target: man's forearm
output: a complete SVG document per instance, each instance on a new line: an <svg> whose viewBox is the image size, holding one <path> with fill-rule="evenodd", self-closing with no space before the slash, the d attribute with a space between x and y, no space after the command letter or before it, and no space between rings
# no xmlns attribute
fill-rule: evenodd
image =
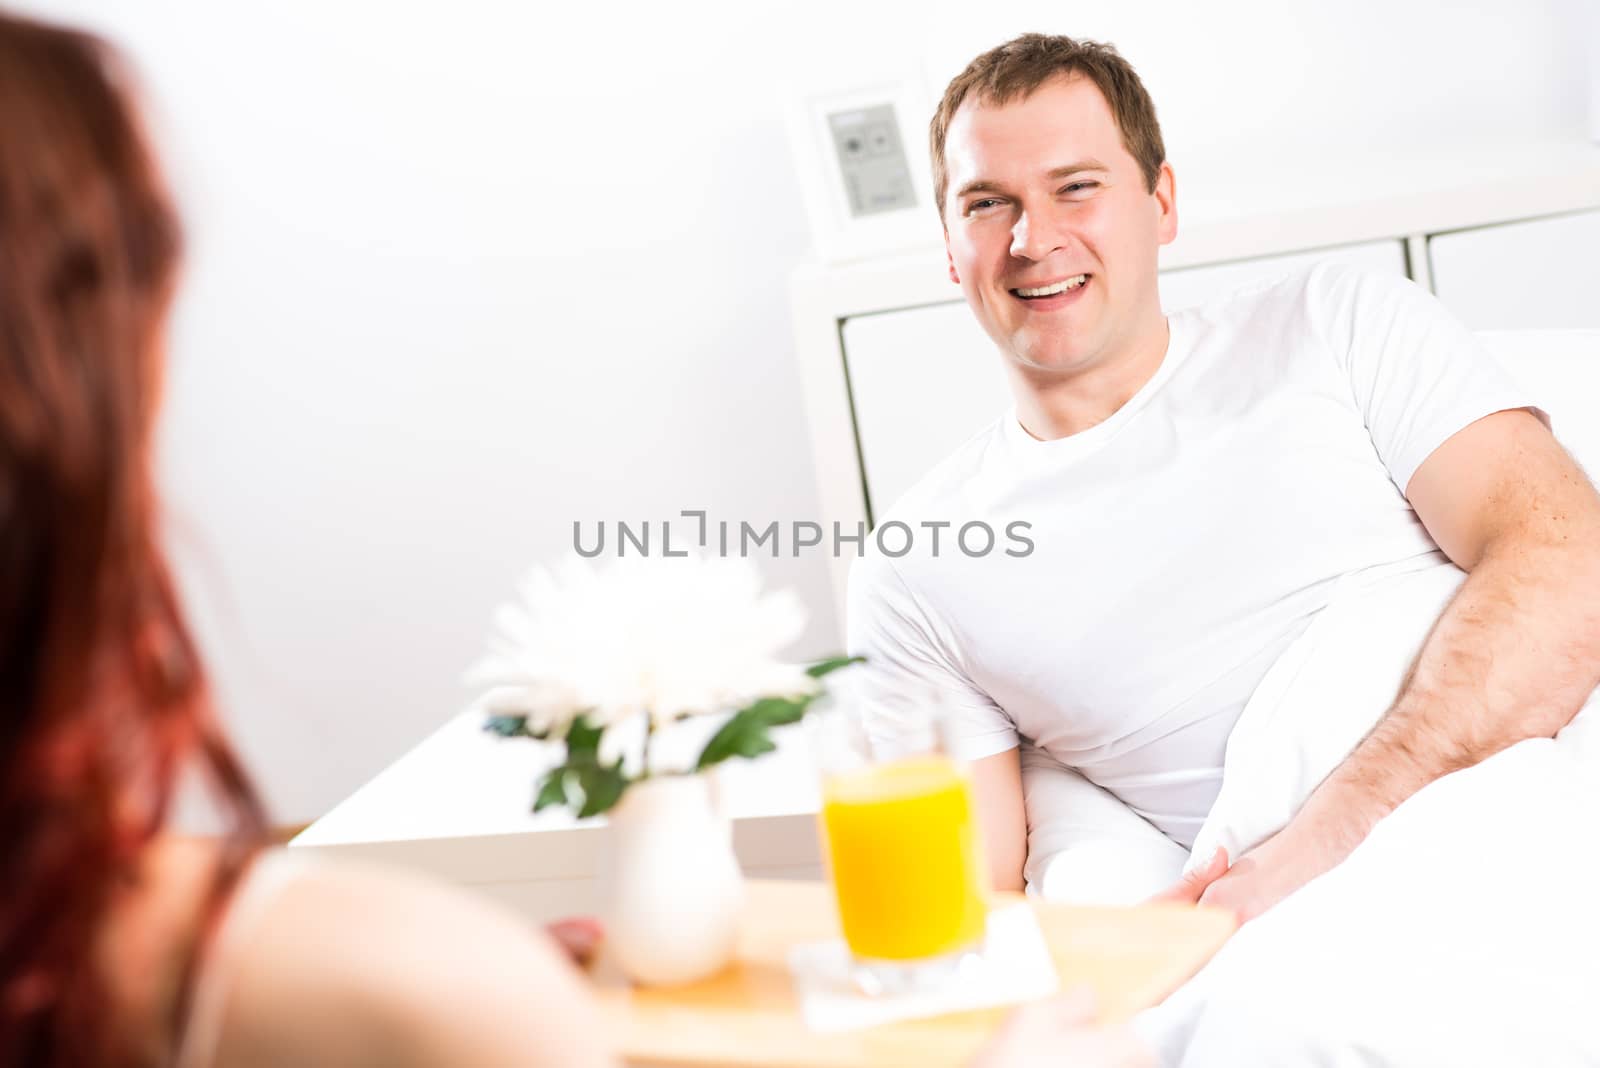
<svg viewBox="0 0 1600 1068"><path fill-rule="evenodd" d="M1525 738L1553 735L1569 722L1600 682L1600 498L1591 482L1532 412L1510 408L1474 421L1436 448L1406 482L1406 497L1440 548L1470 574L1428 635L1394 703L1365 739L1314 791L1287 825L1238 857L1227 857L1177 888L1183 899L1230 908L1244 921L1261 913L1344 860L1379 820L1439 776L1471 765Z"/></svg>
<svg viewBox="0 0 1600 1068"><path fill-rule="evenodd" d="M1520 532L1489 548L1438 620L1392 708L1344 762L1314 792L1295 821L1342 854L1349 851L1379 819L1435 778L1475 763L1525 738L1550 736L1569 722L1600 681L1600 537L1578 538Z"/></svg>

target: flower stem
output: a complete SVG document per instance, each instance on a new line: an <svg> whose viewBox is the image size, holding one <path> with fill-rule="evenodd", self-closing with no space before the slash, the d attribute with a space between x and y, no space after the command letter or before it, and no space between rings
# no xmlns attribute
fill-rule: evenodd
<svg viewBox="0 0 1600 1068"><path fill-rule="evenodd" d="M646 709L643 713L646 723L646 731L644 739L642 766L640 778L642 780L651 778L651 742L654 732L654 717L650 709Z"/></svg>

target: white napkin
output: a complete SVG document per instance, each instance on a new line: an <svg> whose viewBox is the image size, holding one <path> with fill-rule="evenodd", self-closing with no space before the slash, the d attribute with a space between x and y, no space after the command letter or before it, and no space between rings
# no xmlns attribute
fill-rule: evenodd
<svg viewBox="0 0 1600 1068"><path fill-rule="evenodd" d="M1016 1003L1045 997L1057 990L1059 982L1049 950L1030 905L1016 904L994 910L988 915L983 948L965 958L947 982L934 989L871 996L861 993L851 981L851 957L843 939L804 944L791 949L788 960L806 1026L815 1032L838 1032L862 1029L882 1023Z"/></svg>

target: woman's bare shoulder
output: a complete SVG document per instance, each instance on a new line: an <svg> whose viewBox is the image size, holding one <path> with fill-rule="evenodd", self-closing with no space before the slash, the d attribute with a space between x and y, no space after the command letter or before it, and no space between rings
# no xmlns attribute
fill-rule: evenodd
<svg viewBox="0 0 1600 1068"><path fill-rule="evenodd" d="M240 944L232 963L219 1064L310 1063L332 1055L338 1063L399 1065L597 1065L610 1063L595 1006L582 978L536 926L470 893L402 871L344 863L296 862Z"/></svg>
<svg viewBox="0 0 1600 1068"><path fill-rule="evenodd" d="M194 951L200 917L211 889L218 851L214 841L164 836L145 848L135 871L116 885L96 937L95 957L105 988L109 1026L139 1063L165 1063L171 1059L171 1021L185 964Z"/></svg>

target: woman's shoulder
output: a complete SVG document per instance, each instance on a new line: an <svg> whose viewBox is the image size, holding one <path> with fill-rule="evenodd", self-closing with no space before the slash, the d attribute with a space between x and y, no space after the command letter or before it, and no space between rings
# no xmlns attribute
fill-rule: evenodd
<svg viewBox="0 0 1600 1068"><path fill-rule="evenodd" d="M235 931L220 980L227 984L213 1063L236 1065L302 1063L411 1065L608 1064L596 1009L581 977L538 928L512 913L462 890L404 871L269 852L255 877L271 884L270 900L249 905L250 882L241 887L238 905L252 910L247 930Z"/></svg>
<svg viewBox="0 0 1600 1068"><path fill-rule="evenodd" d="M171 1059L172 1021L186 963L195 951L201 918L214 883L218 849L214 843L198 839L173 837L158 840L143 850L136 869L117 882L95 936L95 964L106 999L109 1029L137 1063L166 1063Z"/></svg>

